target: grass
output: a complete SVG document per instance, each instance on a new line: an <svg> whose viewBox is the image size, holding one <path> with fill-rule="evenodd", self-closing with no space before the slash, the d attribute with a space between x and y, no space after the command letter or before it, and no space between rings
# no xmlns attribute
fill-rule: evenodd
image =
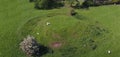
<svg viewBox="0 0 120 57"><path fill-rule="evenodd" d="M39 17L46 17L46 14L52 16L56 15L57 13L53 15L50 15L51 13L56 12L60 12L58 9L48 10L49 11L43 10L38 10L34 9L34 5L33 3L29 3L29 1L25 0L13 0L11 1L7 0L3 0L5 1L0 1L0 8L1 6L0 13L0 17L1 15L0 20L0 57L27 57L20 51L19 46L19 44L22 39L22 38L19 33L19 30L28 20ZM66 10L64 9L62 9L61 12L64 11ZM63 12L62 14L64 14Z"/></svg>
<svg viewBox="0 0 120 57"><path fill-rule="evenodd" d="M118 57L119 55L119 50L120 46L118 45L120 42L119 41L120 37L119 39L120 35L119 33L120 29L119 30L120 26L119 28L120 21L119 23L120 17L119 16L120 14L116 12L119 12L120 10L119 11L120 7L119 9L120 6L118 5L111 5L109 6L103 6L97 7L93 8L95 7L90 8L90 10L79 10L81 11L78 10L80 14L86 16L90 19L92 19L96 21L98 21L108 28L111 34L111 35L108 40L104 42L101 46L100 48L99 46L99 49L86 55L85 56L85 57L89 56L90 57L97 57L95 56L99 57L103 56L104 57ZM111 50L112 52L109 56L109 53L107 56L107 50ZM90 55L93 54L95 55Z"/></svg>
<svg viewBox="0 0 120 57"><path fill-rule="evenodd" d="M105 37L104 33L106 33L106 29L104 32L104 26L103 28L99 23L94 23L89 21L76 19L75 17L64 15L57 15L59 16L55 16L47 18L42 19L40 18L30 20L28 23L26 23L22 29L22 35L26 36L30 34L31 35L35 36L39 43L48 47L52 49L53 49L54 53L47 53L49 54L42 56L45 57L73 57L73 56L77 57L82 56L79 54L85 54L89 52L94 50L97 46L98 42L103 40L102 36L103 37L105 38ZM58 48L54 48L53 43L55 43L58 42L63 45L59 48L58 46ZM48 22L52 23L51 24L47 26L46 23ZM39 35L37 34L38 32L39 34ZM83 46L86 45L86 47ZM72 52L69 52L70 51Z"/></svg>
<svg viewBox="0 0 120 57"><path fill-rule="evenodd" d="M20 27L30 19L36 17L40 14L40 11L33 11L36 9L33 9L32 5L33 7L33 5L27 2L29 1L25 0L27 1L23 0L14 0L12 1L6 0L2 1L0 1L0 8L1 6L0 13L0 17L1 15L0 20L0 57L24 57L26 56L22 53L20 51L18 47L19 47L19 43L21 40L22 39L18 36L17 32Z"/></svg>
<svg viewBox="0 0 120 57"><path fill-rule="evenodd" d="M21 52L19 48L19 44L20 42L23 38L19 32L22 27L30 20L35 18L39 18L43 20L42 22L45 23L43 22L49 21L48 15L49 16L56 16L57 14L64 15L66 14L67 10L68 9L63 9L65 8L58 10L60 9L44 10L36 10L32 7L34 7L34 4L32 3L30 3L26 0L11 0L13 1L7 0L1 0L0 3L0 36L0 57L26 57L24 53ZM77 13L78 11L80 15L86 17L85 19L86 23L82 22L84 23L82 24L86 24L85 26L89 25L87 23L90 20L98 21L99 22L110 31L111 35L104 40L103 39L105 38L103 38L97 42L97 44L99 47L98 46L96 50L87 52L87 53L80 55L82 57L102 57L119 57L120 55L120 45L119 47L120 41L119 43L120 37L120 26L119 28L120 20L120 14L119 12L120 6L115 5L112 5L108 6L92 7L88 10L77 10ZM64 23L67 22L67 19L71 19L70 20L68 23L73 23L73 24L71 25L75 25L75 23L79 22L80 21L72 17L70 18L71 17L61 16L64 17L63 19L59 16L55 17L51 17L50 20L54 25L54 27L54 28L51 26L50 30L53 29L57 29L59 29L55 31L57 32L61 32L59 30L63 29L62 28L61 26L63 26L65 24L62 24L58 21L64 22ZM39 24L41 24L41 22L38 22L38 23L31 34L35 35L37 37L35 34L37 32L35 31L40 31L40 30L36 28L39 28ZM58 51L57 50L53 57L60 57L60 55ZM52 57L53 55L48 54L43 57ZM107 50L111 50L112 53L111 54L107 54ZM66 28L68 29L68 25L71 26L68 24L66 23L65 27ZM55 27L58 24L62 25L60 26L57 26L61 28L59 28ZM29 34L28 33L28 32L24 34L25 35ZM70 40L74 42L77 40ZM48 45L43 42L42 43L46 45ZM79 57L79 55L75 56L78 57ZM58 22L58 23L54 23L54 22ZM63 34L63 36L67 36L65 35ZM36 39L40 39L39 37ZM72 18L74 20L71 20ZM79 25L78 28L80 28ZM69 35L70 34L66 35L69 36ZM43 27L46 28L48 27ZM40 41L42 40L37 40ZM77 43L72 43L75 44ZM80 52L76 53L77 54ZM75 22L74 24L73 22ZM33 24L35 24L34 22ZM74 29L73 27L72 29ZM50 39L49 41L51 41ZM74 51L73 49L72 51ZM53 13L54 12L56 13ZM62 19L59 19L60 18ZM60 20L57 20L58 19ZM64 20L65 18L65 21ZM84 22L84 19L83 20ZM52 21L53 20L55 21ZM62 33L61 34L62 36Z"/></svg>

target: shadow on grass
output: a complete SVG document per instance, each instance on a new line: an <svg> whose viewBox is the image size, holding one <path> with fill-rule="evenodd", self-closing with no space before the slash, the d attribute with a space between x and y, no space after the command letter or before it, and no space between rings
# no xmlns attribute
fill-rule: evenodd
<svg viewBox="0 0 120 57"><path fill-rule="evenodd" d="M50 52L50 49L49 48L42 45L40 47L39 45L39 50L35 52L36 53L32 56L35 57L40 57Z"/></svg>

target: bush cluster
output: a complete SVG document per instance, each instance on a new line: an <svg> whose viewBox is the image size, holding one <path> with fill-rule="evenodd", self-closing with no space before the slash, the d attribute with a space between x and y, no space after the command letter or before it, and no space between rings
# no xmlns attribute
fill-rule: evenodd
<svg viewBox="0 0 120 57"><path fill-rule="evenodd" d="M85 0L83 3L83 5L96 6L104 5L115 4L120 4L120 0Z"/></svg>
<svg viewBox="0 0 120 57"><path fill-rule="evenodd" d="M48 9L55 8L63 6L63 2L62 4L61 0L38 0L34 1L35 3L35 8L38 9Z"/></svg>
<svg viewBox="0 0 120 57"><path fill-rule="evenodd" d="M85 1L81 4L83 5L81 5L79 0L28 0L31 2L35 2L35 8L38 9L48 9L61 7L65 5L75 8L89 8L89 6L98 6L103 5L116 4L120 4L120 0L83 0Z"/></svg>

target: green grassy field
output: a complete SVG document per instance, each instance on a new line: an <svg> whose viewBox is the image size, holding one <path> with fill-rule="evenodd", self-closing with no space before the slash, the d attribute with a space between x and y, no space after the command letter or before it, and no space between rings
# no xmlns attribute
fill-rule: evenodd
<svg viewBox="0 0 120 57"><path fill-rule="evenodd" d="M17 32L21 26L25 23L30 19L36 17L40 14L41 14L40 11L36 11L36 9L34 12L33 5L27 2L29 1L26 0L12 0L14 1L6 0L1 0L0 3L0 8L1 6L0 11L0 57L25 57L25 55L19 51L19 47L18 49L19 43L21 38L18 36Z"/></svg>
<svg viewBox="0 0 120 57"><path fill-rule="evenodd" d="M0 36L0 57L26 57L24 53L21 52L19 48L19 44L20 42L23 38L19 32L21 31L20 29L30 20L35 18L39 18L43 20L44 21L49 21L43 19L47 19L46 16L56 16L57 14L64 15L66 14L67 10L68 9L62 9L44 10L38 10L34 9L34 4L32 3L30 3L26 0L11 0L13 1L7 0L1 0L0 3ZM86 23L82 23L85 24L91 20L100 22L104 27L108 29L111 35L107 35L110 36L105 39L98 42L98 46L96 50L93 50L88 52L84 54L80 54L75 56L77 57L81 56L82 57L119 57L120 55L120 45L119 47L120 41L119 43L120 37L120 26L119 28L120 22L120 16L119 10L120 12L120 6L118 5L112 5L108 6L92 7L88 10L84 10L80 9L81 10L76 10L81 16L85 16L82 18L85 19ZM76 18L71 17L67 18L69 17L62 16L64 20L65 17L65 21L61 20L58 20L56 19L61 17L59 16L51 18L55 21L50 20L52 21L50 22L55 22L57 21L61 26L65 25L58 22L59 21L66 23L68 18L73 19L68 22L69 23L73 23L72 25L74 25L74 23L73 22L77 23L80 20L74 20ZM35 27L32 33L30 33L34 35L37 32L35 31L39 31L39 24L41 24L42 23L38 23L37 27ZM111 50L111 54L107 54L108 49L109 50ZM43 57L48 57L51 55L47 54L47 55ZM39 42L40 40L38 39L40 38L35 35ZM56 25L58 23L54 23L54 28ZM28 34L30 32L26 32L24 35ZM68 25L67 22L65 28ZM59 32L59 30L56 30L56 32ZM42 42L43 44L45 43L43 42ZM56 54L60 55L57 53L56 53ZM59 25L58 27L60 27ZM44 28L46 28L45 26ZM56 29L58 29L57 27ZM49 41L51 41L50 39ZM74 42L73 44L75 44ZM46 43L45 45L47 45ZM52 57L52 55L50 56ZM55 55L54 57L56 57Z"/></svg>
<svg viewBox="0 0 120 57"><path fill-rule="evenodd" d="M120 26L119 28L120 21L119 23L120 17L119 16L120 14L116 12L119 12L120 10L119 11L120 7L119 9L120 6L118 5L111 5L109 6L103 6L90 8L90 10L86 11L87 10L82 10L78 11L83 15L86 16L90 19L92 19L98 21L108 28L111 33L111 35L108 40L104 42L101 46L100 48L99 46L99 49L95 51L88 54L86 55L88 56L84 55L87 57L87 56L92 57L102 57L100 56L105 57L119 57L119 53L120 51L119 50L120 46L118 45L120 42L119 43L120 35L119 33L120 29L119 30ZM113 52L109 55L106 55L106 50L110 50ZM95 55L90 55L93 54Z"/></svg>

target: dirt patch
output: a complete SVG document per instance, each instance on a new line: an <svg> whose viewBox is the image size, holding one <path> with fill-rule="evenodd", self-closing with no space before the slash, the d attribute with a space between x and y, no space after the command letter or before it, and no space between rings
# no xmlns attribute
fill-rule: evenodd
<svg viewBox="0 0 120 57"><path fill-rule="evenodd" d="M63 45L62 44L61 42L54 42L50 44L50 47L53 48L59 48Z"/></svg>

